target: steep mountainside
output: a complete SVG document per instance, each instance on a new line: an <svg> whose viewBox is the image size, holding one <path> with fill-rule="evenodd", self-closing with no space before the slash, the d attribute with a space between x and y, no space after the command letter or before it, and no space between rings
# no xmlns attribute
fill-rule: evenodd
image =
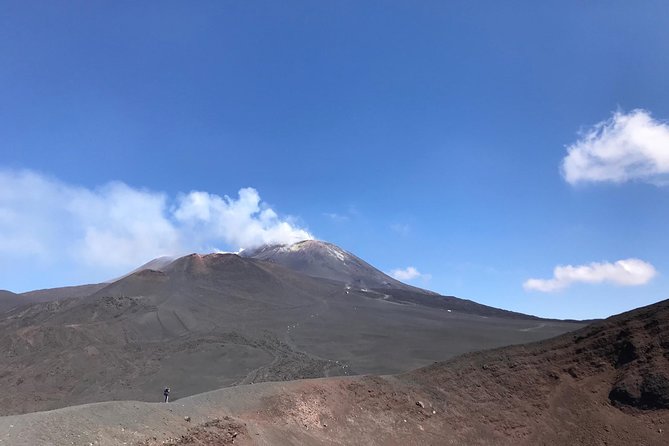
<svg viewBox="0 0 669 446"><path fill-rule="evenodd" d="M89 296L107 285L108 284L103 283L101 284L92 284L73 286L61 287L48 289L36 290L23 293L20 295L34 302L46 302L63 299Z"/></svg>
<svg viewBox="0 0 669 446"><path fill-rule="evenodd" d="M12 309L18 306L28 304L32 302L32 300L16 294L9 291L4 290L0 290L0 313L2 313Z"/></svg>
<svg viewBox="0 0 669 446"><path fill-rule="evenodd" d="M338 281L360 289L387 288L404 289L414 291L425 291L405 284L387 275L351 253L331 243L314 240L307 240L289 245L270 245L251 250L240 252L242 256L266 261L279 264L298 272L317 277Z"/></svg>
<svg viewBox="0 0 669 446"><path fill-rule="evenodd" d="M426 306L416 302L396 300L391 294L350 288L339 282L306 276L276 264L231 254L193 255L175 260L160 271L145 269L105 286L90 296L41 303L11 311L0 317L0 349L4 356L0 362L0 412L6 414L48 409L81 403L118 399L156 400L164 386L172 387L176 398L234 384L362 373L397 373L474 350L542 339L578 328L581 324L507 317L503 313L487 316Z"/></svg>
<svg viewBox="0 0 669 446"><path fill-rule="evenodd" d="M200 445L336 445L347 444L386 445L556 445L663 446L669 443L669 301L663 301L543 342L472 353L396 376L344 377L239 386L181 399L174 404L151 404L131 402L106 403L42 413L0 418L0 436L12 445L81 444Z"/></svg>
<svg viewBox="0 0 669 446"><path fill-rule="evenodd" d="M450 296L441 296L437 293L405 284L389 276L347 251L331 243L314 240L308 240L289 245L273 245L239 253L243 257L256 259L281 265L299 273L343 283L349 288L359 290L370 296L398 303L427 306L444 310L456 311L484 316L497 316L506 318L539 319L533 316L513 312L483 305L473 301Z"/></svg>

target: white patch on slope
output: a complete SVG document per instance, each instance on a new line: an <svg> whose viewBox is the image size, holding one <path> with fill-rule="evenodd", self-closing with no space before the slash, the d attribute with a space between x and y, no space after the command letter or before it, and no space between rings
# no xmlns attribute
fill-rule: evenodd
<svg viewBox="0 0 669 446"><path fill-rule="evenodd" d="M339 260L345 263L346 263L346 257L344 253L340 250L335 248L335 247L328 245L326 245L327 251L329 254L335 257Z"/></svg>

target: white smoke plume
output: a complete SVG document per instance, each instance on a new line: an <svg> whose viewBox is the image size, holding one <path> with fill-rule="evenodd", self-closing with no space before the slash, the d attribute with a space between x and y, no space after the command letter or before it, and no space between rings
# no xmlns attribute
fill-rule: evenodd
<svg viewBox="0 0 669 446"><path fill-rule="evenodd" d="M194 191L170 197L163 193L132 187L121 182L112 182L96 188L79 187L30 170L0 170L0 266L28 260L54 264L67 264L74 268L84 265L115 274L159 256L225 249L236 251L240 248L250 248L266 243L288 243L314 238L308 231L298 226L292 218L280 216L262 200L254 188L241 188L236 198L198 191Z"/></svg>

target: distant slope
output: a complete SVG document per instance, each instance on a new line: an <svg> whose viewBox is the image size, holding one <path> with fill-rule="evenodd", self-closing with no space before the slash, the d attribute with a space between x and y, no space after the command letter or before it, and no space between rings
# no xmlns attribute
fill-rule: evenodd
<svg viewBox="0 0 669 446"><path fill-rule="evenodd" d="M177 259L177 257L169 256L163 256L153 259L148 262L121 276L111 280L105 282L103 286L117 281L140 271L148 269L158 271L162 270L173 262Z"/></svg>
<svg viewBox="0 0 669 446"><path fill-rule="evenodd" d="M405 284L388 276L356 256L331 243L313 240L308 240L289 245L272 245L241 252L239 256L278 265L311 277L322 278L332 282L345 284L348 288L364 293L365 297L381 299L397 303L419 305L446 310L486 316L526 319L539 319L538 317L487 306L473 301L451 296L442 296L437 293ZM168 257L160 257L145 264L121 278L146 269L158 271L165 271L170 268L175 259Z"/></svg>
<svg viewBox="0 0 669 446"><path fill-rule="evenodd" d="M46 302L70 298L87 297L108 285L103 283L101 284L92 284L45 289L37 290L21 293L22 296L36 302Z"/></svg>
<svg viewBox="0 0 669 446"><path fill-rule="evenodd" d="M132 402L104 403L33 414L0 418L0 437L14 445L66 444L75 437L80 443L203 446L239 444L244 445L360 444L371 445L475 444L486 445L633 445L664 446L669 442L669 300L663 302L619 315L569 334L538 343L469 354L396 376L345 377L240 386L180 399L174 404L151 404Z"/></svg>
<svg viewBox="0 0 669 446"><path fill-rule="evenodd" d="M16 307L27 304L32 303L31 299L16 294L6 290L0 290L0 313L8 311Z"/></svg>
<svg viewBox="0 0 669 446"><path fill-rule="evenodd" d="M442 296L437 293L405 284L387 275L351 253L331 243L314 240L307 240L290 245L277 245L265 246L252 250L240 252L241 256L277 264L306 275L344 283L352 289L360 290L369 297L382 299L397 303L418 305L479 315L528 319L540 319L536 317L479 304L473 301L450 296Z"/></svg>
<svg viewBox="0 0 669 446"><path fill-rule="evenodd" d="M176 259L173 257L165 256L154 259L126 274L115 279L101 283L61 287L35 290L22 293L20 295L28 299L32 302L47 302L71 298L76 298L87 297L106 287L110 284L135 273L147 269L151 269L158 270L172 263Z"/></svg>
<svg viewBox="0 0 669 446"><path fill-rule="evenodd" d="M144 269L108 285L89 296L35 304L8 312L0 318L0 350L6 353L0 365L0 414L19 413L111 399L133 399L154 400L164 386L172 386L176 398L226 386L255 382L365 373L397 373L470 351L543 339L583 326L578 324L520 318L482 316L396 300L374 290L347 289L344 283L307 276L277 264L230 254L192 255L175 260L160 271Z"/></svg>
<svg viewBox="0 0 669 446"><path fill-rule="evenodd" d="M387 275L353 254L331 243L314 240L307 240L289 245L270 245L251 250L241 251L240 256L257 259L279 264L295 271L315 277L324 278L341 282L357 288L392 288L416 291L430 292L405 284Z"/></svg>
<svg viewBox="0 0 669 446"><path fill-rule="evenodd" d="M477 303L471 300L459 298L454 296L444 296L436 294L430 294L420 291L415 291L403 289L375 289L365 291L369 296L374 295L386 300L403 304L417 305L452 312L458 312L488 317L493 317L519 319L548 320L539 317L497 308Z"/></svg>

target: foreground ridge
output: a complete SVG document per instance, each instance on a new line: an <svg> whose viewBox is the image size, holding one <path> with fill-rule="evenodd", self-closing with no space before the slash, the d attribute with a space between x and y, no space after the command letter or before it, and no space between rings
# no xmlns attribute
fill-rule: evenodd
<svg viewBox="0 0 669 446"><path fill-rule="evenodd" d="M96 441L100 444L184 445L255 444L501 444L666 445L669 417L669 300L601 321L575 332L537 343L468 354L400 375L327 378L276 383L264 383L223 389L178 400L170 404L127 402L102 403L47 412L0 418L0 437L13 444L47 444L44 439L81 444Z"/></svg>

